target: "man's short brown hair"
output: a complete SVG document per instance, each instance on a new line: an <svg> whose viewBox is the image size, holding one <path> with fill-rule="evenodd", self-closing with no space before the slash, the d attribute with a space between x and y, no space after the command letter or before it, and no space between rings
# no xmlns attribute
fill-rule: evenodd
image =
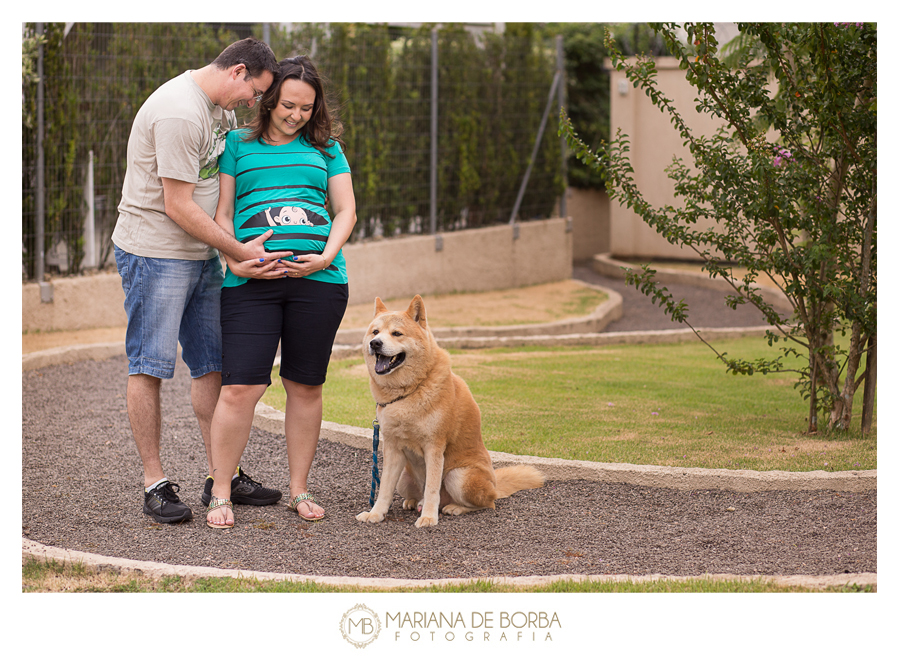
<svg viewBox="0 0 900 658"><path fill-rule="evenodd" d="M272 50L266 43L251 37L249 37L231 44L225 48L213 62L218 69L226 69L239 64L245 64L249 77L258 78L265 70L275 75L279 69L276 58Z"/></svg>

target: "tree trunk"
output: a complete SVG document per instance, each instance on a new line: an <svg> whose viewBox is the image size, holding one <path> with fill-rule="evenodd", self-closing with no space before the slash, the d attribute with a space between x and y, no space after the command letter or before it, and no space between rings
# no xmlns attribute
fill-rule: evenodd
<svg viewBox="0 0 900 658"><path fill-rule="evenodd" d="M845 364L844 383L839 399L834 402L831 425L842 430L850 430L854 397L860 382L857 378L857 373L862 361L862 357L865 349L866 339L862 335L862 328L859 322L855 322L852 329L849 353Z"/></svg>
<svg viewBox="0 0 900 658"><path fill-rule="evenodd" d="M830 424L831 429L845 430L849 429L852 413L853 401L853 397L842 393L838 398L834 400L831 413Z"/></svg>
<svg viewBox="0 0 900 658"><path fill-rule="evenodd" d="M866 360L866 365L861 429L863 434L868 434L871 428L874 417L874 410L876 387L876 340L877 332L874 326L867 340L868 350ZM864 295L868 292L870 274L872 245L877 208L877 199L873 182L873 197L870 205L862 252L862 264L860 293Z"/></svg>
<svg viewBox="0 0 900 658"><path fill-rule="evenodd" d="M863 434L868 434L871 429L874 417L874 411L876 387L876 334L872 334L868 339L868 348L866 365L861 428Z"/></svg>
<svg viewBox="0 0 900 658"><path fill-rule="evenodd" d="M811 349L810 352L810 364L811 370L810 375L810 389L809 406L808 429L808 434L816 434L818 430L817 389L817 365Z"/></svg>

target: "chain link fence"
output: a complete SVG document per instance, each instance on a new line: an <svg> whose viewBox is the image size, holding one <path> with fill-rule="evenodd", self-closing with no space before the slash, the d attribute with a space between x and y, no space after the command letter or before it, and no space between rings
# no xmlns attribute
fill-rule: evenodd
<svg viewBox="0 0 900 658"><path fill-rule="evenodd" d="M492 26L452 25L414 27L364 24L132 24L44 23L39 58L35 23L23 25L22 280L34 280L48 274L74 274L109 264L131 123L142 102L162 83L188 69L200 68L212 61L227 44L250 35L268 41L278 58L309 53L328 82L327 89L342 124L356 192L358 223L352 241L412 233L435 233L552 216L565 187L565 171L555 128L558 107L549 95L559 63L556 43L528 25L496 32ZM536 148L543 117L547 128Z"/></svg>

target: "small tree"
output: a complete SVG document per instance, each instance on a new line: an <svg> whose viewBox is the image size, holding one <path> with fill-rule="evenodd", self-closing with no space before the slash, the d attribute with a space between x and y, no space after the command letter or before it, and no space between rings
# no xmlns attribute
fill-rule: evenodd
<svg viewBox="0 0 900 658"><path fill-rule="evenodd" d="M579 158L604 174L611 197L632 209L668 241L690 249L701 258L711 278L724 277L735 289L726 302L732 307L749 302L760 309L772 328L767 332L768 344L779 343L783 352L777 359L750 362L715 352L733 374L799 371L799 386L810 402L809 432L816 432L819 411L826 413L830 429L849 429L855 390L865 381L862 430L871 429L875 387L876 305L876 187L877 165L876 116L876 31L873 24L739 24L741 44L724 63L711 24L683 24L684 43L675 24L653 24L697 91L696 110L722 120L726 125L710 137L696 136L656 85L654 61L646 57L627 64L611 39L607 41L613 63L669 117L691 151L692 167L676 158L667 170L682 206L651 207L633 182L627 135L620 135L594 152L577 137L568 118L563 115L560 129ZM673 319L689 325L687 304L677 301L653 279L654 271L646 267L627 279L660 304ZM782 290L794 312L784 317L760 295L755 284L762 277ZM697 229L698 222L711 220L717 225L713 230ZM748 271L739 279L731 277L734 265ZM834 341L836 332L850 340Z"/></svg>

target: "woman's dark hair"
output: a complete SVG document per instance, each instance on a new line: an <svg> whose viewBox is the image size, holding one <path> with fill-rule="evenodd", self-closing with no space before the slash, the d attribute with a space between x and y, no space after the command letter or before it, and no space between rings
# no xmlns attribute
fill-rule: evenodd
<svg viewBox="0 0 900 658"><path fill-rule="evenodd" d="M279 62L279 71L275 74L273 82L263 96L257 107L257 114L248 124L249 134L244 138L248 141L264 138L271 123L271 114L279 100L282 86L285 81L291 79L301 80L312 86L315 91L316 96L311 118L299 131L313 147L327 155L325 149L334 141L346 146L340 138L344 127L330 112L325 96L323 79L308 56L305 55L284 59Z"/></svg>

